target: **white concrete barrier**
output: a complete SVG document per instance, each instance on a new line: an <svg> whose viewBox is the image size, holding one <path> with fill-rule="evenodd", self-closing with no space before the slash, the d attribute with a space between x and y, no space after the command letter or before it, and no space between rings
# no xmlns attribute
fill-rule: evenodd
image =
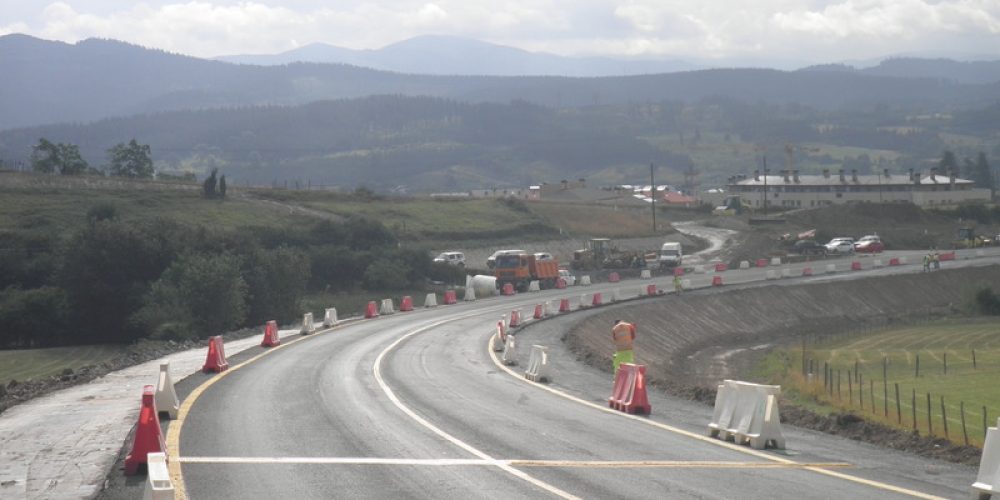
<svg viewBox="0 0 1000 500"><path fill-rule="evenodd" d="M749 261L748 261L745 260L740 262L739 267L742 271L743 270L749 269L750 265Z"/></svg>
<svg viewBox="0 0 1000 500"><path fill-rule="evenodd" d="M579 285L583 286L587 286L591 285L591 280L590 275L581 275L579 281Z"/></svg>
<svg viewBox="0 0 1000 500"><path fill-rule="evenodd" d="M558 312L559 306L557 301L546 301L544 305L544 314L546 317L555 316Z"/></svg>
<svg viewBox="0 0 1000 500"><path fill-rule="evenodd" d="M530 353L528 365L525 372L525 378L535 382L546 382L551 380L549 360L548 361L547 347L539 345L533 345Z"/></svg>
<svg viewBox="0 0 1000 500"><path fill-rule="evenodd" d="M694 273L697 274L705 274L706 272L705 267L702 265L695 265L694 268Z"/></svg>
<svg viewBox="0 0 1000 500"><path fill-rule="evenodd" d="M642 270L641 271L640 278L643 279L650 279L652 278L650 269L644 269Z"/></svg>
<svg viewBox="0 0 1000 500"><path fill-rule="evenodd" d="M771 261L771 265L773 266L777 266L781 265L781 258L779 257L772 257Z"/></svg>
<svg viewBox="0 0 1000 500"><path fill-rule="evenodd" d="M778 279L778 275L776 271L772 269L768 269L766 272L766 280L774 280Z"/></svg>
<svg viewBox="0 0 1000 500"><path fill-rule="evenodd" d="M619 302L622 300L621 291L619 288L615 288L613 291L611 299L613 303L615 302Z"/></svg>
<svg viewBox="0 0 1000 500"><path fill-rule="evenodd" d="M538 280L530 280L528 288L528 292L536 292L540 291L540 284Z"/></svg>
<svg viewBox="0 0 1000 500"><path fill-rule="evenodd" d="M310 312L304 314L303 319L302 325L300 330L300 334L307 335L315 332L315 326L313 318L313 314Z"/></svg>
<svg viewBox="0 0 1000 500"><path fill-rule="evenodd" d="M476 299L476 293L473 287L470 286L466 287L463 301L475 301Z"/></svg>
<svg viewBox="0 0 1000 500"><path fill-rule="evenodd" d="M392 299L382 299L379 314L382 315L390 315L395 313L394 303Z"/></svg>
<svg viewBox="0 0 1000 500"><path fill-rule="evenodd" d="M998 419L997 427L988 427L976 480L971 487L972 499L985 500L994 495L1000 496L1000 429L1000 419Z"/></svg>
<svg viewBox="0 0 1000 500"><path fill-rule="evenodd" d="M792 271L791 269L786 267L782 269L781 276L783 278L788 278L792 277Z"/></svg>
<svg viewBox="0 0 1000 500"><path fill-rule="evenodd" d="M581 294L579 300L579 309L588 308L591 304L591 302L587 300L587 294Z"/></svg>
<svg viewBox="0 0 1000 500"><path fill-rule="evenodd" d="M785 441L780 428L780 415L777 398L780 393L780 386L755 384L741 381L726 380L718 388L712 419L708 425L708 432L710 436L725 440L732 439L738 444L747 444L756 449L763 449L769 445L782 450L785 446Z"/></svg>
<svg viewBox="0 0 1000 500"><path fill-rule="evenodd" d="M424 303L424 307L436 307L437 305L436 293L427 293Z"/></svg>
<svg viewBox="0 0 1000 500"><path fill-rule="evenodd" d="M505 339L511 336L506 334L507 327L506 326L506 318L502 317L500 321L497 322L494 332L493 351L501 351L504 347Z"/></svg>
<svg viewBox="0 0 1000 500"><path fill-rule="evenodd" d="M829 274L830 273L835 273L836 271L836 264L826 264L825 272Z"/></svg>
<svg viewBox="0 0 1000 500"><path fill-rule="evenodd" d="M336 308L326 308L325 311L324 319L323 323L324 327L330 327L335 325L339 322Z"/></svg>
<svg viewBox="0 0 1000 500"><path fill-rule="evenodd" d="M691 289L691 280L689 279L683 279L681 282L682 289L687 290Z"/></svg>
<svg viewBox="0 0 1000 500"><path fill-rule="evenodd" d="M873 263L873 267L878 268L882 268L884 265L882 260L880 259L874 259Z"/></svg>
<svg viewBox="0 0 1000 500"><path fill-rule="evenodd" d="M975 252L975 257L983 257L985 254L983 250L981 249L977 249Z"/></svg>
<svg viewBox="0 0 1000 500"><path fill-rule="evenodd" d="M160 363L158 380L154 398L158 413L167 413L170 419L176 419L179 406L179 400L176 393L170 371L170 361L165 361Z"/></svg>
<svg viewBox="0 0 1000 500"><path fill-rule="evenodd" d="M516 357L516 340L514 335L507 335L506 340L503 346L503 351L501 356L501 360L503 364L510 366L517 364Z"/></svg>
<svg viewBox="0 0 1000 500"><path fill-rule="evenodd" d="M899 261L900 265L906 265L908 262L908 258L905 256L901 256L900 258L899 256Z"/></svg>
<svg viewBox="0 0 1000 500"><path fill-rule="evenodd" d="M144 500L173 500L175 492L170 477L169 471L167 466L165 453L159 452L147 454L147 480L143 497Z"/></svg>

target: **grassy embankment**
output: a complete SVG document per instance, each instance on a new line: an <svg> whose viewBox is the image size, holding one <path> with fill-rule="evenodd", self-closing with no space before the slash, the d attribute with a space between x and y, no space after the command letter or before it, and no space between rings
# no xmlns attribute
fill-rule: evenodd
<svg viewBox="0 0 1000 500"><path fill-rule="evenodd" d="M60 374L66 369L76 369L90 365L99 365L114 358L124 352L124 346L116 345L87 345L81 346L5 351L0 349L0 386L12 380L24 381L30 379L37 379Z"/></svg>
<svg viewBox="0 0 1000 500"><path fill-rule="evenodd" d="M803 348L798 346L775 350L757 366L757 376L782 386L784 396L799 405L820 413L851 412L868 420L907 430L917 429L923 435L945 436L945 420L942 415L942 405L947 419L947 435L951 441L963 444L967 433L969 444L983 446L984 407L986 412L985 422L993 427L1000 412L1000 392L996 391L996 381L1000 375L1000 320L942 320L920 325L864 334L854 334L828 340L805 348L806 366L813 360L813 374L811 382L803 374ZM829 384L824 382L824 366L829 366ZM962 404L967 429L964 435L962 425ZM930 428L928 424L928 394L930 394ZM899 389L899 411L897 411L896 385ZM886 364L883 378L883 359ZM914 424L914 399L916 415Z"/></svg>

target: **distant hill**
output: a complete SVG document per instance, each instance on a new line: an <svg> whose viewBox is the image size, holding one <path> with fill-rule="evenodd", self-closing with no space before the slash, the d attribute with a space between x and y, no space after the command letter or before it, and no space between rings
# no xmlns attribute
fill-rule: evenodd
<svg viewBox="0 0 1000 500"><path fill-rule="evenodd" d="M268 105L296 105L319 100L350 98L383 94L442 97L468 102L509 102L515 99L558 108L599 105L669 101L692 101L721 96L748 102L795 103L823 110L884 104L923 112L969 106L982 106L1000 100L1000 84L962 84L927 78L919 79L867 75L854 72L799 71L791 72L762 69L717 69L664 74L590 78L538 76L515 77L414 75L374 70L340 64L298 63L268 67L233 64L194 58L109 40L88 39L75 44L47 41L22 35L7 35L0 40L0 130L49 123L86 122L107 118L172 110Z"/></svg>
<svg viewBox="0 0 1000 500"><path fill-rule="evenodd" d="M930 79L968 84L986 84L1000 82L1000 61L970 61L964 62L945 59L899 58L892 58L881 61L878 65L861 69L848 65L838 64L818 65L805 68L799 71L843 72L862 75L916 79Z"/></svg>
<svg viewBox="0 0 1000 500"><path fill-rule="evenodd" d="M278 54L221 56L215 59L232 63L262 65L279 65L298 62L346 64L408 74L507 76L560 76L583 77L616 76L675 72L701 69L694 64L670 60L637 60L596 57L567 57L544 53L538 53L461 37L426 35L412 38L374 50L354 50L321 43L312 44Z"/></svg>

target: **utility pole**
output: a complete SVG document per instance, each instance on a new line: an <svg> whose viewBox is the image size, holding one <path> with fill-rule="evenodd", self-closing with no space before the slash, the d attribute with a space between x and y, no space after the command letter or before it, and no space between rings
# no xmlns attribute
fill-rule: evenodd
<svg viewBox="0 0 1000 500"><path fill-rule="evenodd" d="M654 166L652 162L650 165L651 205L652 213L652 226L653 234L656 235L656 217L655 206L656 186L654 180Z"/></svg>
<svg viewBox="0 0 1000 500"><path fill-rule="evenodd" d="M766 160L766 154L762 156L763 168L764 181L763 190L763 215L766 219L767 215L767 205L768 201L767 194L767 182L768 172Z"/></svg>

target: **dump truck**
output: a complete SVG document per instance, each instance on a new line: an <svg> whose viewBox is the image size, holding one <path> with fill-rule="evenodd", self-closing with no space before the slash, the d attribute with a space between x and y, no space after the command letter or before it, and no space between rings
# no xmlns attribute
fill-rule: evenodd
<svg viewBox="0 0 1000 500"><path fill-rule="evenodd" d="M508 283L512 284L515 289L522 292L527 291L531 281L538 281L541 289L554 288L559 277L559 265L556 259L538 260L534 254L523 253L512 255L503 255L497 256L493 275L497 278L497 287L501 288Z"/></svg>

